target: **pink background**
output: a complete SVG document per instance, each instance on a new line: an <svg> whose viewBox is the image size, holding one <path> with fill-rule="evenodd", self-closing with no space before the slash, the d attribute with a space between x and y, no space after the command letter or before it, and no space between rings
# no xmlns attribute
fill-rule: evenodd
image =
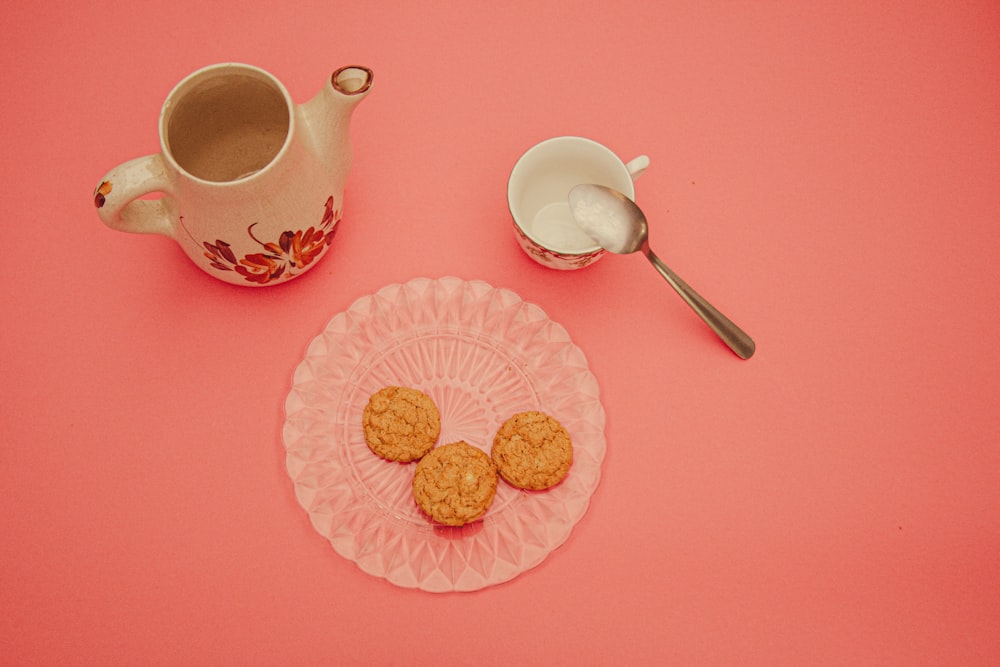
<svg viewBox="0 0 1000 667"><path fill-rule="evenodd" d="M646 662L685 664L996 664L1000 659L1000 280L1000 6L995 2L210 2L10 2L2 51L3 297L0 481L0 662L7 664L516 664ZM509 582L471 594L438 595L397 588L344 560L313 530L285 471L281 427L292 371L323 324L356 299L389 283L447 275L484 280L540 305L584 350L601 385L609 453L589 511L566 543L538 567ZM203 274L167 238L116 233L99 223L91 199L99 178L116 163L158 150L155 121L164 97L184 74L225 59L250 62L276 74L300 103L313 95L336 66L359 63L375 69L374 87L354 117L355 164L334 249L309 275L282 287L254 290L226 285ZM636 186L657 254L757 339L757 357L742 363L724 348L642 258L610 256L586 270L563 274L534 265L515 245L506 208L505 180L517 157L537 140L576 133L606 144L626 160L645 152L652 165Z"/></svg>

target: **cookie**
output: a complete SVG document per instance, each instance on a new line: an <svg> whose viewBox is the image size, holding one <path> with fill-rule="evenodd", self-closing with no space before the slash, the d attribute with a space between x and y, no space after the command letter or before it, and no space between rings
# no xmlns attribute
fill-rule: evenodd
<svg viewBox="0 0 1000 667"><path fill-rule="evenodd" d="M421 458L433 448L440 432L440 416L437 406L430 397L416 389L389 385L372 395L363 411L362 422L365 440L369 448L378 456L389 461L410 462Z"/></svg>
<svg viewBox="0 0 1000 667"><path fill-rule="evenodd" d="M515 487L531 490L540 490L550 488L564 479L568 473L573 459L572 443L568 431L554 418L539 411L528 411L515 414L502 425L495 436L491 453L491 457L503 479Z"/></svg>
<svg viewBox="0 0 1000 667"><path fill-rule="evenodd" d="M421 459L416 467L412 484L414 500L423 512L439 523L452 526L460 526L471 522L483 516L494 499L498 484L498 478L493 462L485 452L463 441L438 446Z"/></svg>

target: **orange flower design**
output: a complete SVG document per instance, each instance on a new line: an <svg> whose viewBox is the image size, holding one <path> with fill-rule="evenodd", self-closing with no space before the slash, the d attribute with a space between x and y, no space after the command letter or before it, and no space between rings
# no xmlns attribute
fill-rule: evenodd
<svg viewBox="0 0 1000 667"><path fill-rule="evenodd" d="M247 255L234 267L236 272L242 275L248 281L261 284L266 284L281 277L285 271L285 266L280 257L261 253Z"/></svg>
<svg viewBox="0 0 1000 667"><path fill-rule="evenodd" d="M324 251L331 243L337 229L336 223L340 220L340 212L334 209L334 200L331 195L324 205L324 214L319 227L310 227L304 231L284 231L275 242L263 242L253 234L254 223L247 228L248 235L263 248L264 252L248 254L238 259L228 242L217 240L213 243L204 242L205 256L216 270L236 271L249 282L262 285L284 278L288 278L300 273L321 256Z"/></svg>

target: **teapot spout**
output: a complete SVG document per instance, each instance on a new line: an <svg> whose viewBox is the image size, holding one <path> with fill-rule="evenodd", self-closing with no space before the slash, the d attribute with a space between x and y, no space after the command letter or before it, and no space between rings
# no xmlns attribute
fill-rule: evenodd
<svg viewBox="0 0 1000 667"><path fill-rule="evenodd" d="M331 84L334 89L343 95L357 97L356 101L360 101L360 96L364 96L370 88L373 78L373 71L367 67L357 66L347 66L336 70L331 77Z"/></svg>
<svg viewBox="0 0 1000 667"><path fill-rule="evenodd" d="M337 69L319 92L310 100L299 107L298 111L307 134L312 136L312 147L319 160L334 172L346 171L350 164L350 150L349 125L352 112L359 102L367 96L373 81L373 73L371 69L361 66L348 66Z"/></svg>
<svg viewBox="0 0 1000 667"><path fill-rule="evenodd" d="M318 129L348 120L354 108L369 92L373 78L372 70L359 66L347 66L335 71L326 85L310 100L301 106L301 110L305 118L306 124Z"/></svg>

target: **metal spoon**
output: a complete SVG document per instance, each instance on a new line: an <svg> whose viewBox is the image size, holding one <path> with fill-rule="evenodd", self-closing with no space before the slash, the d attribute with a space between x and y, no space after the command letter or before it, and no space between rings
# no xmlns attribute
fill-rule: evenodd
<svg viewBox="0 0 1000 667"><path fill-rule="evenodd" d="M571 188L568 198L572 213L578 225L601 246L613 253L624 254L642 251L657 270L687 303L730 348L739 358L748 359L755 353L755 343L748 335L710 304L679 277L654 254L648 243L648 224L643 212L633 201L617 190L596 184L582 184Z"/></svg>

